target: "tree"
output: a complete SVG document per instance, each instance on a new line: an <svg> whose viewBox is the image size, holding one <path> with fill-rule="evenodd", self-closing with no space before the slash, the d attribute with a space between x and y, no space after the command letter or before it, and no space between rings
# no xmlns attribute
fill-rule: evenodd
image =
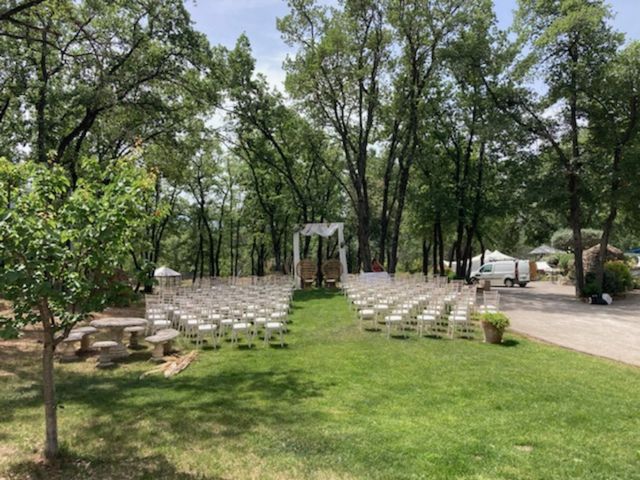
<svg viewBox="0 0 640 480"><path fill-rule="evenodd" d="M41 324L43 329L43 389L46 429L44 454L49 461L58 455L57 418L54 379L54 353L57 346L77 323L87 318L90 313L104 308L114 285L109 280L129 254L131 240L148 219L142 206L153 189L154 179L136 164L136 157L129 157L114 162L102 169L95 158L81 158L77 164L75 189L62 165L24 162L14 166L5 159L0 159L0 171L14 174L0 176L0 191L10 192L10 202L0 204L0 257L5 262L0 274L0 290L5 298L13 302L14 317L2 319L4 328L18 330L29 324Z"/></svg>
<svg viewBox="0 0 640 480"><path fill-rule="evenodd" d="M21 12L28 9L36 6L44 2L46 0L26 0L22 2L16 2L11 0L7 6L2 10L0 10L0 22L7 21L11 21L13 17L17 15Z"/></svg>
<svg viewBox="0 0 640 480"><path fill-rule="evenodd" d="M84 155L98 155L100 160L119 157L140 142L145 143L163 133L175 133L179 128L175 121L200 113L203 103L208 109L215 100L218 90L218 54L210 48L205 37L194 31L182 1L174 0L169 1L127 2L51 0L21 11L13 16L9 27L0 30L0 37L13 39L19 48L1 50L0 57L23 80L20 84L4 82L12 95L6 113L22 112L27 127L22 138L15 138L14 144L26 144L31 148L33 156L41 163L51 160L65 166L74 182L76 160Z"/></svg>
<svg viewBox="0 0 640 480"><path fill-rule="evenodd" d="M348 194L357 217L359 260L365 270L371 271L371 205L367 171L370 163L371 149L377 139L378 118L382 102L382 84L388 57L389 34L385 26L383 6L377 1L369 0L361 1L347 0L341 10L317 7L312 0L297 0L290 2L293 11L286 17L278 21L278 26L288 44L301 48L296 56L285 64L287 72L287 89L319 123L325 129L332 134L341 147L350 185Z"/></svg>
<svg viewBox="0 0 640 480"><path fill-rule="evenodd" d="M600 196L602 200L601 204L609 206L602 225L599 253L596 261L595 284L599 290L603 291L605 266L608 245L617 219L622 197L633 193L632 182L624 180L640 176L640 166L633 148L638 143L640 120L640 42L633 42L618 53L607 68L602 70L600 78L594 79L595 93L591 98L589 109L590 142L594 158L600 159L592 168L592 174L606 187Z"/></svg>
<svg viewBox="0 0 640 480"><path fill-rule="evenodd" d="M289 106L279 92L270 90L263 75L255 75L254 63L247 37L241 36L234 50L229 54L230 74L229 86L230 110L230 135L225 139L235 154L244 161L248 168L243 188L254 195L269 230L277 271L284 268L284 251L290 230L296 224L339 219L342 214L339 207L341 199L340 186L346 188L339 170L338 155L322 131L318 131L309 120ZM308 255L310 237L304 239L303 254Z"/></svg>
<svg viewBox="0 0 640 480"><path fill-rule="evenodd" d="M515 30L519 35L519 41L512 49L515 61L509 70L502 89L495 88L499 81L487 82L494 100L521 126L537 137L543 148L551 151L565 179L566 204L568 212L567 219L571 229L576 271L576 295L581 295L584 285L584 276L582 256L583 247L581 233L584 223L584 181L585 165L589 158L582 142L588 121L589 105L598 88L595 82L609 66L622 40L622 36L612 30L608 22L610 11L602 0L520 0L516 15ZM520 85L535 78L543 78L546 89L539 95Z"/></svg>
<svg viewBox="0 0 640 480"><path fill-rule="evenodd" d="M477 2L463 2L459 0L442 0L435 2L426 2L410 0L395 0L388 2L386 12L393 34L394 46L401 52L392 61L394 67L391 85L391 99L385 113L387 147L380 218L379 258L384 261L387 243L389 241L388 271L395 273L398 257L399 239L411 170L418 158L430 154L424 149L425 143L424 138L428 133L428 114L431 104L440 100L432 94L434 85L443 74L442 63L455 39L463 29L463 25L469 21L468 13L473 12Z"/></svg>
<svg viewBox="0 0 640 480"><path fill-rule="evenodd" d="M559 229L552 235L550 240L553 247L567 251L573 251L573 232L569 229ZM586 249L593 247L598 243L603 233L601 230L589 229L582 229L581 235L583 247Z"/></svg>
<svg viewBox="0 0 640 480"><path fill-rule="evenodd" d="M0 59L6 67L0 73L0 154L15 162L31 157L42 163L51 162L61 165L69 172L72 187L76 180L76 162L84 156L95 156L102 166L127 155L140 146L145 147L141 158L156 174L156 194L147 206L155 221L145 227L131 251L137 277L146 290L150 290L154 265L158 261L167 225L171 221L180 191L184 186L183 174L193 152L188 140L216 107L222 84L222 50L211 48L205 36L193 29L189 15L181 0L132 2L128 1L89 1L49 0L45 2L11 2L11 17L0 24Z"/></svg>

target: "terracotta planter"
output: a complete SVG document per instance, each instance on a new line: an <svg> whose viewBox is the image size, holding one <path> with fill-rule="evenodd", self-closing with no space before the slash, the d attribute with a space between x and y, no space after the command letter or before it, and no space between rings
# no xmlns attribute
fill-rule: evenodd
<svg viewBox="0 0 640 480"><path fill-rule="evenodd" d="M503 335L503 330L497 329L493 324L483 321L481 322L483 329L484 333L485 343L496 344L501 344Z"/></svg>

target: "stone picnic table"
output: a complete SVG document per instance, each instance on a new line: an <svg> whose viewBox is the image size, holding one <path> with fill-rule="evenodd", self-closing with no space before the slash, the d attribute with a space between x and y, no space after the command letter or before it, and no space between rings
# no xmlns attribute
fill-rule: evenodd
<svg viewBox="0 0 640 480"><path fill-rule="evenodd" d="M129 354L126 347L123 343L124 329L128 327L145 326L147 325L147 321L143 318L133 317L106 317L91 321L90 325L98 329L109 331L110 335L112 341L116 342L117 346L112 348L110 352L111 358L123 358L128 356Z"/></svg>

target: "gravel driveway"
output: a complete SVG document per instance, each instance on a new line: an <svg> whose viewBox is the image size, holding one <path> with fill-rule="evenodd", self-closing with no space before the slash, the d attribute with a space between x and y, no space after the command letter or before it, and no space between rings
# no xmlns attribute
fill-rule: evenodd
<svg viewBox="0 0 640 480"><path fill-rule="evenodd" d="M640 366L640 292L636 291L628 294L623 299L615 299L613 305L603 306L586 304L574 298L574 288L545 282L532 282L525 288L498 288L501 295L501 309L510 316L512 330L551 343L579 351L635 365Z"/></svg>

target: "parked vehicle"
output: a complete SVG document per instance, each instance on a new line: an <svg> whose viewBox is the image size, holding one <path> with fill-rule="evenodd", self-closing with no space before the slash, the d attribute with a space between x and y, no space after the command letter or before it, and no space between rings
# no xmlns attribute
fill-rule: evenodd
<svg viewBox="0 0 640 480"><path fill-rule="evenodd" d="M506 261L499 261L487 263L483 265L477 270L471 273L471 281L475 283L486 281L490 281L492 286L500 286L513 287L516 283L521 287L526 287L530 279L530 270L529 261L525 260L510 260Z"/></svg>

